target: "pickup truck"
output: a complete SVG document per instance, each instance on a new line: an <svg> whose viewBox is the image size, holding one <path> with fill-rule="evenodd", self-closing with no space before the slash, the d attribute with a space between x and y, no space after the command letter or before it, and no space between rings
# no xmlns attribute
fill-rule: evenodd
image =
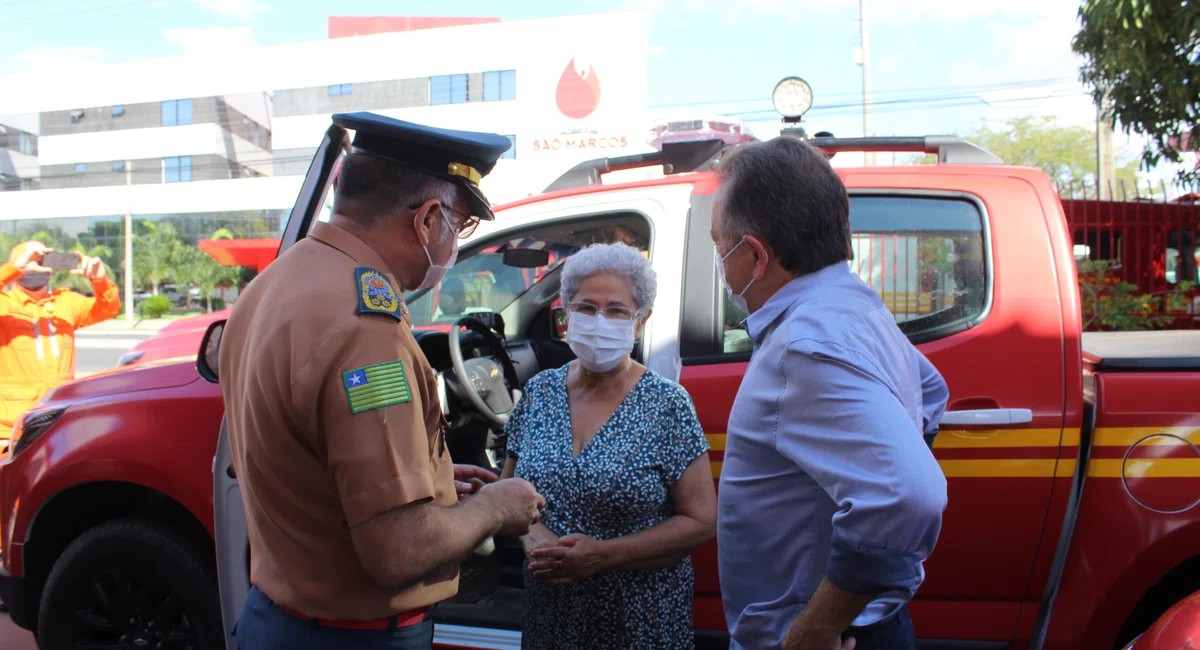
<svg viewBox="0 0 1200 650"><path fill-rule="evenodd" d="M1073 250L1055 188L1041 171L1007 165L972 144L948 137L811 140L832 156L841 151L917 151L937 154L937 166L839 168L850 195L855 271L881 294L903 330L944 374L952 395L933 450L949 482L944 527L911 611L922 648L1105 650L1124 647L1200 584L1200 403L1200 340L1194 332L1083 335ZM224 648L247 589L249 552L241 500L222 430L223 410L213 355L219 345L220 320L209 325L196 360L139 363L58 388L16 426L11 454L0 462L1 595L17 624L36 632L46 650L94 644L165 643L164 647ZM709 233L715 178L710 165L728 143L665 143L661 152L583 162L539 195L503 207L468 240L442 288L470 284L486 251L502 251L503 266L486 260L495 286L518 287L505 292L407 294L419 344L438 374L454 459L497 468L503 456L502 414L493 413L465 379L463 359L493 356L521 385L537 372L569 363L558 302L560 261L590 242L620 240L645 250L658 275L659 298L635 355L652 370L679 380L691 394L709 440L714 474L720 476L728 414L750 355L740 313L719 285ZM460 594L433 610L438 648L519 648L521 632L521 556L518 545L499 538L494 552L464 562ZM350 138L334 116L282 234L281 254L329 214L326 195ZM714 546L696 551L694 623L699 647L727 647ZM605 172L639 166L663 166L663 178L605 185Z"/></svg>

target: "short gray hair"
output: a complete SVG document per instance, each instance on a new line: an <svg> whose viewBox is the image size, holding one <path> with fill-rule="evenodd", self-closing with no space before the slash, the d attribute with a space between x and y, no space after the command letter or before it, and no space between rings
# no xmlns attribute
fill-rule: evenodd
<svg viewBox="0 0 1200 650"><path fill-rule="evenodd" d="M613 273L626 277L630 283L637 309L643 313L653 307L657 289L656 274L646 256L636 248L623 243L597 243L586 247L567 258L561 276L561 294L565 303L571 303L578 291L581 283L588 278L601 273Z"/></svg>
<svg viewBox="0 0 1200 650"><path fill-rule="evenodd" d="M376 226L389 216L432 199L437 199L448 208L452 208L457 194L457 187L451 182L418 172L387 159L355 150L344 159L335 191L334 211L366 227Z"/></svg>

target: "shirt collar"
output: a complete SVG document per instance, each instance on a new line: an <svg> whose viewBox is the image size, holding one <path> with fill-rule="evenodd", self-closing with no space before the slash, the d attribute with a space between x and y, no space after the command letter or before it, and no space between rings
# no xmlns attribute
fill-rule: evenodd
<svg viewBox="0 0 1200 650"><path fill-rule="evenodd" d="M379 254L365 242L346 230L327 222L318 222L312 228L308 236L346 254L358 265L372 268L388 275L394 283L399 288L389 268Z"/></svg>
<svg viewBox="0 0 1200 650"><path fill-rule="evenodd" d="M840 261L814 272L797 277L786 284L778 290L756 311L749 315L746 321L747 332L758 346L766 333L774 323L800 301L822 287L827 286L850 274L849 264L845 261Z"/></svg>

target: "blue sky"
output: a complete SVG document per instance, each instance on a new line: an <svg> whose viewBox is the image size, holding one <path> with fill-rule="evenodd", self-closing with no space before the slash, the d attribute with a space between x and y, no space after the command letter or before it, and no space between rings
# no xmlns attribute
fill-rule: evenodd
<svg viewBox="0 0 1200 650"><path fill-rule="evenodd" d="M806 120L810 131L829 130L839 135L861 135L861 69L852 59L858 45L858 0L608 0L547 2L462 0L458 2L353 0L0 0L0 73L40 69L79 61L113 62L223 48L325 39L328 15L497 16L506 20L639 8L651 12L648 102L655 113L669 115L689 110L742 116L760 135L778 126L769 99L774 84L786 75L802 75L814 87L815 107ZM881 135L916 135L964 130L982 121L1032 114L1058 115L1066 122L1094 125L1094 111L1076 79L1078 64L1068 45L1075 30L1077 0L867 0L874 99L874 130ZM613 47L620 47L619 35L613 35Z"/></svg>

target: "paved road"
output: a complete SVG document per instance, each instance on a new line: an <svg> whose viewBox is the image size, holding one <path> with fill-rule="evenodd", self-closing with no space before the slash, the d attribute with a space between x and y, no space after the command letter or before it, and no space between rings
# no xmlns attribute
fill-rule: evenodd
<svg viewBox="0 0 1200 650"><path fill-rule="evenodd" d="M151 336L154 332L141 330L133 331L109 331L90 329L81 330L76 336L76 374L78 378L115 367L121 356L139 342Z"/></svg>
<svg viewBox="0 0 1200 650"><path fill-rule="evenodd" d="M34 641L32 635L28 632L18 627L11 622L7 614L0 614L0 648L7 650L37 650L37 646Z"/></svg>

